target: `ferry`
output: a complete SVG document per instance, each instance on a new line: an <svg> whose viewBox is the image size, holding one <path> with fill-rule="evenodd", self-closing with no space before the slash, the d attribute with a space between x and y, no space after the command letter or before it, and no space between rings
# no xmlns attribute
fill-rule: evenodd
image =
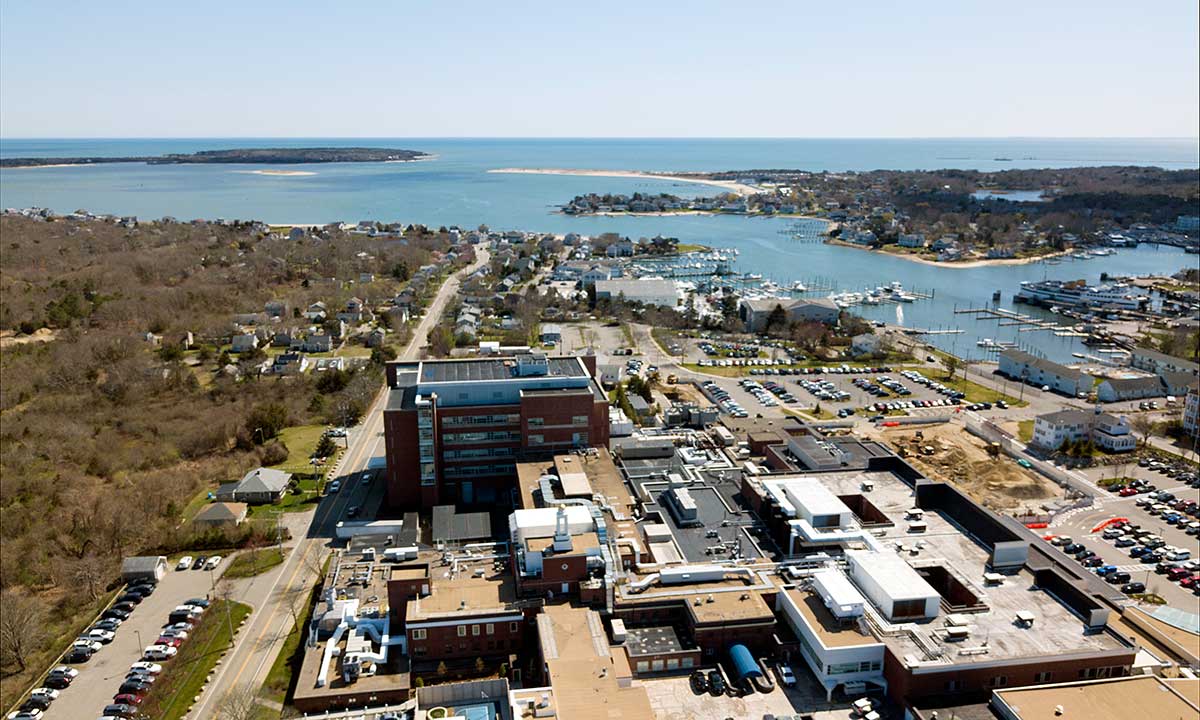
<svg viewBox="0 0 1200 720"><path fill-rule="evenodd" d="M1071 307L1107 307L1125 310L1141 310L1150 299L1146 296L1135 293L1131 286L1123 284L1109 284L1089 286L1082 280L1070 281L1047 280L1043 281L1022 281L1020 290L1014 297L1014 301L1042 305L1055 305Z"/></svg>

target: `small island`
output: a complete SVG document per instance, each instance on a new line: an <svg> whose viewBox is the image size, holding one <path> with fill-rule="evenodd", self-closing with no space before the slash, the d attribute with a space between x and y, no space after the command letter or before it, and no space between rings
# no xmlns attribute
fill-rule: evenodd
<svg viewBox="0 0 1200 720"><path fill-rule="evenodd" d="M170 154L157 156L0 158L0 168L20 168L121 163L172 164L302 164L368 162L406 162L430 157L428 153L413 150L353 147L337 148L326 147L322 148L254 148L223 150L212 150L183 154Z"/></svg>

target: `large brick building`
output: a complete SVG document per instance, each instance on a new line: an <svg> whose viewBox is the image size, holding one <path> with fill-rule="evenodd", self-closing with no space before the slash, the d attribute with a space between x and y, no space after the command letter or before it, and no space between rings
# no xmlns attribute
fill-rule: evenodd
<svg viewBox="0 0 1200 720"><path fill-rule="evenodd" d="M514 487L516 461L587 446L606 446L609 439L608 400L595 378L594 357L548 357L536 352L507 357L389 363L387 375L389 397L384 417L389 506L414 510L450 503L491 505L510 503Z"/></svg>

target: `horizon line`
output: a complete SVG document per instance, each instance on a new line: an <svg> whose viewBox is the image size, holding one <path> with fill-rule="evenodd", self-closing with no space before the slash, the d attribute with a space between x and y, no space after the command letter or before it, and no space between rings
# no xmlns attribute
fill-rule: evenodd
<svg viewBox="0 0 1200 720"><path fill-rule="evenodd" d="M18 135L0 135L0 142L15 140L273 140L361 140L374 139L403 140L745 140L749 141L800 140L1184 140L1200 142L1200 136L1150 136L1128 135L1066 136L1044 135L970 136L966 135L926 136L705 136L698 135L660 136L613 135L609 136L542 135L462 135L458 136L410 135L199 135L94 136L74 135L50 136Z"/></svg>

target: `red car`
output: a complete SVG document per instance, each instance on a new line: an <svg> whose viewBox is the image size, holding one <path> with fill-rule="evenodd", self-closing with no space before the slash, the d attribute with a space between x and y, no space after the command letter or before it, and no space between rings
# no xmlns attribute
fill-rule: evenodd
<svg viewBox="0 0 1200 720"><path fill-rule="evenodd" d="M114 696L113 701L118 704L133 705L137 705L143 703L143 698L142 696L130 693L125 693Z"/></svg>
<svg viewBox="0 0 1200 720"><path fill-rule="evenodd" d="M1182 578L1179 582L1180 585L1185 588L1189 588L1200 581L1200 574L1196 574Z"/></svg>
<svg viewBox="0 0 1200 720"><path fill-rule="evenodd" d="M1126 487L1120 490L1118 494L1122 497L1128 497L1133 496L1139 494L1136 488Z"/></svg>
<svg viewBox="0 0 1200 720"><path fill-rule="evenodd" d="M166 645L174 647L180 647L183 643L183 639L179 637L161 636L156 640L156 644L162 645Z"/></svg>

